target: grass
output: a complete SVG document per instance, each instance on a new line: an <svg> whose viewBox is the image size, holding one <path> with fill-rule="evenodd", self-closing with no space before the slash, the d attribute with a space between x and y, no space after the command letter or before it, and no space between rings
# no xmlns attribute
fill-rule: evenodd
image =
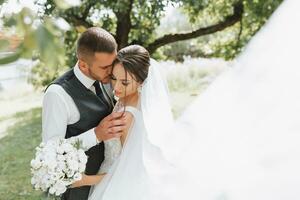
<svg viewBox="0 0 300 200"><path fill-rule="evenodd" d="M41 193L33 190L30 181L30 161L34 155L34 150L36 146L40 143L41 139L41 108L37 108L24 112L18 113L14 116L17 120L16 124L8 129L8 135L0 140L0 187L0 200L35 200L42 199Z"/></svg>

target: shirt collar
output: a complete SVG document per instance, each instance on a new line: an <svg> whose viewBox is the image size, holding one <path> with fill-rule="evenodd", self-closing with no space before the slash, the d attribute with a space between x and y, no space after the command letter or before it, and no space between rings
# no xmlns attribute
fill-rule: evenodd
<svg viewBox="0 0 300 200"><path fill-rule="evenodd" d="M91 77L86 76L79 68L78 63L76 63L76 66L75 64L73 71L74 69L74 73L77 78L86 88L90 89L93 84L94 84L95 80L90 78Z"/></svg>

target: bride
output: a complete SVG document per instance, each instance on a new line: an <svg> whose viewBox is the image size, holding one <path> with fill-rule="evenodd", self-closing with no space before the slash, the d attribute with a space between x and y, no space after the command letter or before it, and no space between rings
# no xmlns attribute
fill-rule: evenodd
<svg viewBox="0 0 300 200"><path fill-rule="evenodd" d="M114 64L112 77L116 94L119 98L116 111L129 112L131 124L127 125L127 133L119 140L113 140L106 143L106 164L101 167L98 178L91 181L91 177L85 176L77 185L93 184L99 182L94 188L88 199L93 200L167 200L198 199L213 200L266 200L299 199L300 193L299 187L300 181L300 145L300 102L300 64L298 55L300 43L300 28L298 24L300 3L296 0L285 0L272 17L267 25L257 34L237 61L236 65L213 83L185 112L177 121L173 123L166 84L160 73L157 63L149 59L149 55L145 49L137 45L126 47L120 51Z"/></svg>
<svg viewBox="0 0 300 200"><path fill-rule="evenodd" d="M129 200L150 198L150 190L149 186L152 182L150 175L153 171L148 169L150 166L150 160L156 159L158 167L162 165L163 158L157 146L153 145L150 141L151 138L156 139L154 134L150 136L147 133L155 133L160 141L163 137L159 134L166 131L173 123L171 108L168 99L167 86L159 71L159 67L155 61L150 59L148 51L140 45L131 45L120 50L114 63L111 78L114 89L115 96L119 99L114 110L116 112L127 112L127 127L125 132L120 139L113 139L105 142L105 159L100 168L99 175L93 176L86 176L72 186L77 187L87 185L93 185L99 182L93 189L89 198L91 200L95 199L99 200L110 199L127 199Z"/></svg>

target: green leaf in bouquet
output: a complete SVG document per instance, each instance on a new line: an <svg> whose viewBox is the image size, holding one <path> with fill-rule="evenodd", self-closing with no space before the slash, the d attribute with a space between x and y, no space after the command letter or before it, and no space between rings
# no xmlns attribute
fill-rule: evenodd
<svg viewBox="0 0 300 200"><path fill-rule="evenodd" d="M82 142L81 140L77 138L73 143L73 146L77 149L81 149L83 147Z"/></svg>

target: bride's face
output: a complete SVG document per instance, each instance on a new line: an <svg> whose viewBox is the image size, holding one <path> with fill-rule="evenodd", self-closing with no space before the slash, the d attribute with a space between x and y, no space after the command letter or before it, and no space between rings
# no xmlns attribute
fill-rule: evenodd
<svg viewBox="0 0 300 200"><path fill-rule="evenodd" d="M113 67L113 69L111 79L113 87L114 87L114 93L118 98L122 98L134 95L138 94L137 93L137 88L138 88L140 84L133 78L133 75L128 72L126 72L123 66L119 63Z"/></svg>

